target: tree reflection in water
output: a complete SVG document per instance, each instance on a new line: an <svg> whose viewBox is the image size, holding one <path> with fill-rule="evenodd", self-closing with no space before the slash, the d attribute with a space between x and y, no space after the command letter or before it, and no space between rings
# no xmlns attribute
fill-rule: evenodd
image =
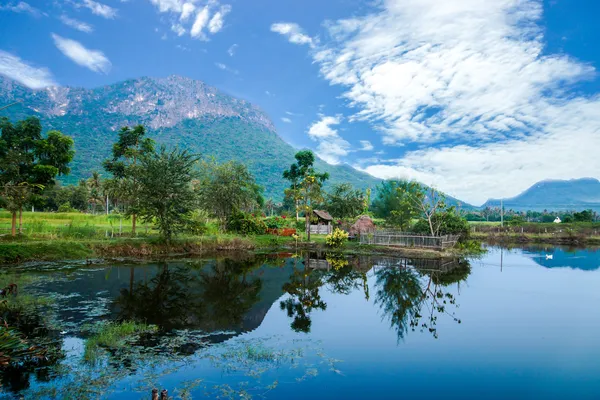
<svg viewBox="0 0 600 400"><path fill-rule="evenodd" d="M456 299L454 294L447 290L448 286L465 280L470 273L470 267L468 261L438 262L440 266L423 266L415 268L409 264L409 259L398 264L381 267L375 267L376 285L378 288L375 301L381 308L385 316L390 320L391 326L395 328L399 340L405 337L408 330L414 331L418 329L422 332L426 330L430 332L434 338L438 338L437 321L439 315L447 315L459 324L461 322L450 309L456 307Z"/></svg>
<svg viewBox="0 0 600 400"><path fill-rule="evenodd" d="M159 273L147 282L140 281L130 285L130 289L122 289L120 295L113 303L118 312L118 320L123 321L128 320L157 325L161 330L167 332L178 329L199 328L209 332L228 329L241 329L244 315L259 301L262 282L258 276L247 277L253 270L262 264L259 260L252 259L243 261L226 259L208 263L199 263L180 266L170 266L165 263L161 265Z"/></svg>

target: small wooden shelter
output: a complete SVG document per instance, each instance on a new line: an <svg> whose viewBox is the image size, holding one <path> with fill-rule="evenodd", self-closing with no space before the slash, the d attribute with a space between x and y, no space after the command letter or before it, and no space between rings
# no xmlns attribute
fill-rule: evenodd
<svg viewBox="0 0 600 400"><path fill-rule="evenodd" d="M311 234L328 234L332 233L333 229L332 223L333 217L325 211L315 210L313 212L313 218L311 218L310 231ZM314 218L316 218L316 223L313 222Z"/></svg>

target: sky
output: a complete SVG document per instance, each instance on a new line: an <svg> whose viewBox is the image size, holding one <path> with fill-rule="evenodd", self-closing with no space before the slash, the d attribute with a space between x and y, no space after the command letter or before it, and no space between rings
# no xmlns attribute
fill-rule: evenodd
<svg viewBox="0 0 600 400"><path fill-rule="evenodd" d="M597 24L600 8L598 0L338 0L293 2L286 0L35 0L22 1L0 0L0 73L36 89L56 85L92 88L142 76L161 77L180 75L200 80L261 107L273 120L281 137L297 148L311 148L328 163L346 163L380 178L416 179L477 206L489 198L512 197L540 180L600 177L600 28Z"/></svg>

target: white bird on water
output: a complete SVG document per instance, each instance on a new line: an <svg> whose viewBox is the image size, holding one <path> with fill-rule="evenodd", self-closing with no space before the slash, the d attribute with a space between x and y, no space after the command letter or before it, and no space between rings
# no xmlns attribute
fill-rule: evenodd
<svg viewBox="0 0 600 400"><path fill-rule="evenodd" d="M553 255L551 254L546 254L546 259L549 260L553 259Z"/></svg>

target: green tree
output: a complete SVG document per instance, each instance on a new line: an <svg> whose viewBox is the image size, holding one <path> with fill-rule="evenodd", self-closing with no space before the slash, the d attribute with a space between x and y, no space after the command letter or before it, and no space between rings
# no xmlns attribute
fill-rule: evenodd
<svg viewBox="0 0 600 400"><path fill-rule="evenodd" d="M298 222L299 218L300 205L302 200L301 189L301 185L309 170L313 170L315 159L314 154L309 150L304 150L296 153L295 155L296 163L292 164L289 169L283 172L283 178L290 182L290 187L285 192L286 199L291 199L295 205L296 219Z"/></svg>
<svg viewBox="0 0 600 400"><path fill-rule="evenodd" d="M136 234L136 220L140 209L141 193L142 189L139 183L139 177L144 171L140 161L145 157L154 153L155 142L152 139L145 137L146 133L145 129L141 124L132 129L128 127L123 127L119 133L118 141L113 145L112 154L112 159L105 160L103 165L105 170L113 175L115 179L119 180L119 194L123 201L127 203L126 215L132 217L132 234Z"/></svg>
<svg viewBox="0 0 600 400"><path fill-rule="evenodd" d="M418 217L420 213L413 199L414 195L422 189L418 183L404 180L392 180L383 182L378 188L377 192L377 196L372 205L372 210L377 217L386 219L386 222L390 225L398 227L402 230L408 230L413 220Z"/></svg>
<svg viewBox="0 0 600 400"><path fill-rule="evenodd" d="M12 214L11 232L14 237L16 233L16 214L22 215L23 206L30 200L33 194L41 192L46 186L53 185L58 175L67 175L70 171L69 164L74 157L73 140L57 131L50 131L43 137L41 124L38 118L30 117L14 125L6 118L0 118L0 184L3 189L3 196L6 207Z"/></svg>
<svg viewBox="0 0 600 400"><path fill-rule="evenodd" d="M201 174L196 186L199 193L201 206L219 220L221 228L224 230L232 216L239 211L250 211L260 204L262 200L262 188L256 184L254 176L250 173L245 165L235 161L219 164L213 160L201 162Z"/></svg>
<svg viewBox="0 0 600 400"><path fill-rule="evenodd" d="M197 206L197 195L191 183L196 176L194 166L200 157L183 150L177 150L167 151L163 145L158 152L147 154L140 160L140 172L138 176L139 192L138 212L144 222L155 222L163 239L170 241L173 236L185 228L188 216Z"/></svg>
<svg viewBox="0 0 600 400"><path fill-rule="evenodd" d="M308 241L310 242L310 219L314 210L314 205L322 203L324 199L322 190L322 186L325 180L328 179L328 174L318 174L311 168L306 171L306 175L300 185L299 189L299 193L302 200L302 210L304 211L305 221L305 227Z"/></svg>
<svg viewBox="0 0 600 400"><path fill-rule="evenodd" d="M339 218L351 218L359 215L365 210L365 197L362 191L354 189L351 184L347 183L334 185L333 187L326 196L326 208L332 216Z"/></svg>
<svg viewBox="0 0 600 400"><path fill-rule="evenodd" d="M89 200L88 200L92 210L93 215L98 208L102 209L104 204L104 186L100 175L97 171L93 171L91 177L87 181L87 185L89 189Z"/></svg>
<svg viewBox="0 0 600 400"><path fill-rule="evenodd" d="M583 211L574 213L573 216L573 220L576 222L593 222L593 218L594 218L592 210L585 210Z"/></svg>

